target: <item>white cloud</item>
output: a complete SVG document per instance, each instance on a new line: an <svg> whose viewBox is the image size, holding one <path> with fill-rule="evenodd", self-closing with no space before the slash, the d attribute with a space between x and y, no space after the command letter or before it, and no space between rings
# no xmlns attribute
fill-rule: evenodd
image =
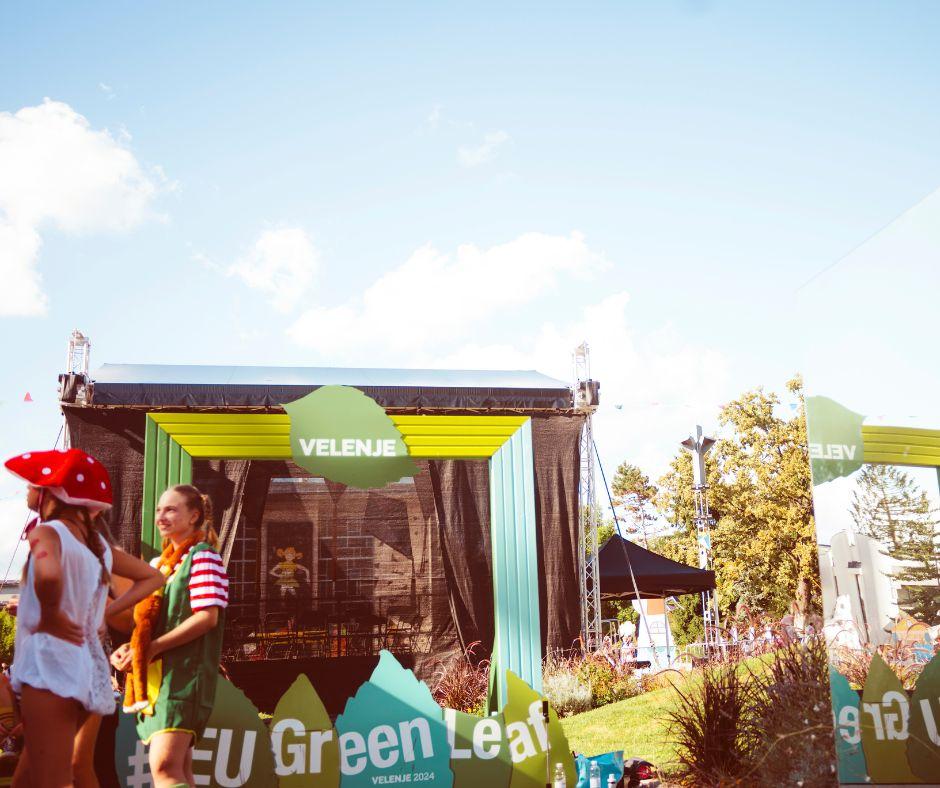
<svg viewBox="0 0 940 788"><path fill-rule="evenodd" d="M610 268L605 256L590 248L580 233L563 236L528 233L505 244L483 249L467 244L448 255L429 245L419 248L404 263L376 280L356 299L306 310L287 331L293 340L334 363L450 369L535 369L570 384L572 376L572 351L584 340L591 346L592 376L601 382L601 406L595 418L595 436L609 478L623 459L638 464L655 478L664 472L680 441L698 423L715 433L719 407L741 391L731 390L729 362L724 354L682 336L668 322L651 327L636 324L629 294L620 290L585 301L569 285ZM557 292L570 292L570 306L562 311L540 309ZM491 342L494 316L508 315L504 332Z"/></svg>
<svg viewBox="0 0 940 788"><path fill-rule="evenodd" d="M92 130L87 119L66 104L45 99L39 106L25 107L14 113L0 112L0 273L6 285L0 298L0 316L44 314L47 304L36 265L41 244L41 231L48 226L73 234L128 230L150 216L150 205L162 182L160 175L147 175L135 157L106 130Z"/></svg>
<svg viewBox="0 0 940 788"><path fill-rule="evenodd" d="M99 82L98 87L101 92L105 94L106 97L109 101L115 97L115 93L113 87L103 82Z"/></svg>
<svg viewBox="0 0 940 788"><path fill-rule="evenodd" d="M487 133L484 137L483 142L475 146L459 146L457 156L459 164L466 168L473 168L489 162L494 158L499 148L511 139L509 134L502 130Z"/></svg>
<svg viewBox="0 0 940 788"><path fill-rule="evenodd" d="M249 252L228 269L228 274L239 278L248 286L266 294L274 307L283 312L289 312L306 293L313 282L319 267L320 255L304 230L295 226L262 231Z"/></svg>
<svg viewBox="0 0 940 788"><path fill-rule="evenodd" d="M477 369L535 369L569 383L572 377L572 351L585 339L590 345L592 377L601 383L601 404L595 419L595 436L609 481L618 463L626 459L642 466L654 479L664 472L680 441L699 422L714 433L719 406L729 398L728 361L721 352L686 341L669 326L650 331L642 331L630 322L630 298L626 292L618 292L580 308L574 320L545 322L532 340L485 345L469 343L448 354L412 357L408 362L419 367ZM604 494L598 477L600 496Z"/></svg>
<svg viewBox="0 0 940 788"><path fill-rule="evenodd" d="M48 300L41 287L41 276L34 266L42 242L39 235L32 226L19 226L0 218L0 281L3 281L3 290L0 296L0 316L30 316L41 315L46 312Z"/></svg>
<svg viewBox="0 0 940 788"><path fill-rule="evenodd" d="M510 242L484 249L468 243L459 247L454 254L445 254L428 244L415 251L402 265L380 277L359 297L339 305L312 308L304 312L287 331L297 344L331 355L368 350L373 357L378 351L415 352L457 342L488 321L498 311L529 303L555 289L563 279L587 278L609 266L603 255L589 249L582 234L575 231L566 237L527 232Z"/></svg>

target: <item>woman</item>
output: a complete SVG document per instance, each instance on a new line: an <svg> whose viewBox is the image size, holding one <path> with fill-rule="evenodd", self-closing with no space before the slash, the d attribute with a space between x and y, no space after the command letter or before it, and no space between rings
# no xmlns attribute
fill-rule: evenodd
<svg viewBox="0 0 940 788"><path fill-rule="evenodd" d="M73 784L73 748L80 728L93 715L107 714L115 707L107 661L99 635L104 615L111 569L132 579L131 587L111 604L111 611L121 612L149 595L163 584L163 577L146 564L110 547L101 533L100 513L112 507L111 486L106 469L92 457L75 448L63 451L31 452L6 460L7 469L28 483L27 506L39 515L26 532L30 549L17 608L17 625L12 687L20 696L25 748L13 779L16 786L64 786Z"/></svg>
<svg viewBox="0 0 940 788"><path fill-rule="evenodd" d="M211 506L208 498L190 485L173 486L161 496L156 509L156 525L163 539L163 552L154 564L167 578L166 587L138 605L134 612L135 627L130 643L118 648L111 661L120 670L129 671L124 710L138 713L137 732L143 742L150 745L149 760L155 788L195 784L192 768L192 747L203 733L213 707L222 645L224 610L228 602L228 582L221 558L215 549L218 540L212 527Z"/></svg>

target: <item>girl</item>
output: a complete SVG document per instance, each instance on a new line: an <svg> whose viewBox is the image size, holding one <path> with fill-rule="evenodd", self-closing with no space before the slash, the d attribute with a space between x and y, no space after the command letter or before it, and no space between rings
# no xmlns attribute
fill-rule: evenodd
<svg viewBox="0 0 940 788"><path fill-rule="evenodd" d="M22 454L5 462L7 469L28 483L27 506L39 516L27 533L30 548L18 605L12 687L20 695L25 748L14 777L14 786L72 786L73 745L78 731L89 716L109 713L114 706L107 661L99 635L103 621L111 568L132 579L132 586L111 604L111 611L121 612L160 588L164 578L143 562L111 548L101 534L99 514L112 506L111 487L106 469L92 457L77 449Z"/></svg>
<svg viewBox="0 0 940 788"><path fill-rule="evenodd" d="M130 642L113 653L112 662L119 670L129 671L124 711L138 712L137 732L142 741L150 744L149 761L155 788L196 784L192 769L192 747L201 738L213 706L222 646L224 610L228 602L228 582L221 558L216 550L217 538L212 526L211 503L196 487L181 485L170 488L161 496L156 509L156 525L163 538L163 553L154 563L167 578L166 588L136 606L134 613L135 628Z"/></svg>

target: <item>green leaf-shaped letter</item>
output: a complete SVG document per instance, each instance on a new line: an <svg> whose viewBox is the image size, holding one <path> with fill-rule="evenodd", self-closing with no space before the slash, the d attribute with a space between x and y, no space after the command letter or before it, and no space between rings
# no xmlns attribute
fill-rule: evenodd
<svg viewBox="0 0 940 788"><path fill-rule="evenodd" d="M545 785L549 775L554 775L555 765L561 763L565 770L567 786L575 786L577 779L573 758L565 735L554 710L549 709L549 726L545 732L541 712L543 698L512 671L507 671L507 702L503 712L510 752L514 763L510 788L541 788Z"/></svg>
<svg viewBox="0 0 940 788"><path fill-rule="evenodd" d="M920 783L919 779L911 772L906 756L909 734L910 712L910 702L901 682L879 654L875 654L872 659L862 698L862 743L870 777L873 783Z"/></svg>
<svg viewBox="0 0 940 788"><path fill-rule="evenodd" d="M442 709L434 700L428 687L414 676L412 671L404 669L390 652L383 650L380 654L379 663L369 680L347 702L343 713L337 717L335 726L339 736L340 764L342 775L342 788L372 788L376 786L421 783L429 788L453 788L453 776L449 765L450 755L449 739Z"/></svg>
<svg viewBox="0 0 940 788"><path fill-rule="evenodd" d="M861 720L859 695L851 688L847 678L830 666L830 681L835 728L835 742L838 765L838 774L840 783L864 783L868 782L865 760L861 742Z"/></svg>
<svg viewBox="0 0 940 788"><path fill-rule="evenodd" d="M940 783L940 712L940 656L935 656L925 668L917 681L911 701L912 707L911 712L910 735L907 752L908 760L913 771L926 782Z"/></svg>
<svg viewBox="0 0 940 788"><path fill-rule="evenodd" d="M330 718L318 695L306 675L300 674L276 705L271 725L271 743L275 758L280 788L337 788L340 783L338 745Z"/></svg>

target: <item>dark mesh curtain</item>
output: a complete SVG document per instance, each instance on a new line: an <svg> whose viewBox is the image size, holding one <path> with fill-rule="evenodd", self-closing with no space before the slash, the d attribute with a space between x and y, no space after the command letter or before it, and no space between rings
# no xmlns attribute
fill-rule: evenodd
<svg viewBox="0 0 940 788"><path fill-rule="evenodd" d="M580 416L554 416L532 418L538 549L540 557L539 594L543 650L566 651L576 646L581 631L578 559L578 498L581 431L584 421ZM489 503L488 463L484 462L435 461L429 463L429 479L434 495L449 602L459 648L464 649L475 641L481 641L480 655L488 657L492 649L494 630Z"/></svg>
<svg viewBox="0 0 940 788"><path fill-rule="evenodd" d="M212 500L215 527L219 538L219 550L225 563L228 564L237 536L243 510L246 504L246 487L253 462L249 460L212 460L193 463L193 484Z"/></svg>
<svg viewBox="0 0 940 788"><path fill-rule="evenodd" d="M480 645L473 652L477 658L487 658L491 652L494 634L494 612L492 582L488 466L486 462L433 461L428 463L429 473L423 483L429 486L433 497L441 547L442 567L446 581L448 602L454 634L462 651L477 641Z"/></svg>
<svg viewBox="0 0 940 788"><path fill-rule="evenodd" d="M578 537L579 521L578 498L580 458L580 435L584 420L581 416L556 416L547 418L533 418L533 452L535 467L536 513L539 524L539 551L542 558L542 572L540 578L540 601L543 648L551 651L572 649L581 633L580 608L580 585L578 563Z"/></svg>
<svg viewBox="0 0 940 788"><path fill-rule="evenodd" d="M141 412L76 408L65 408L66 421L72 446L83 450L96 457L107 469L112 483L114 503L110 518L110 526L114 536L121 547L132 554L140 555L141 516L144 452L144 433L145 415Z"/></svg>
<svg viewBox="0 0 940 788"><path fill-rule="evenodd" d="M372 597L381 615L404 625L410 615L420 635L411 642L415 672L430 680L439 661L443 663L475 641L482 641L478 656L489 656L493 637L493 615L488 476L487 462L424 461L413 484L368 491L351 490L328 482L321 485L322 493L274 497L272 480L309 477L292 463L259 461L195 461L193 482L212 498L223 551L239 590L241 611L233 610L231 618L259 616L264 605L272 555L262 524L271 518L291 529L316 521L318 528L307 545L319 596ZM548 650L569 649L580 634L579 578L577 565L579 440L583 417L555 415L532 419L540 565L539 581L543 644ZM72 444L99 457L112 477L116 500L112 521L114 533L122 547L138 555L140 546L144 413L130 411L65 408Z"/></svg>

